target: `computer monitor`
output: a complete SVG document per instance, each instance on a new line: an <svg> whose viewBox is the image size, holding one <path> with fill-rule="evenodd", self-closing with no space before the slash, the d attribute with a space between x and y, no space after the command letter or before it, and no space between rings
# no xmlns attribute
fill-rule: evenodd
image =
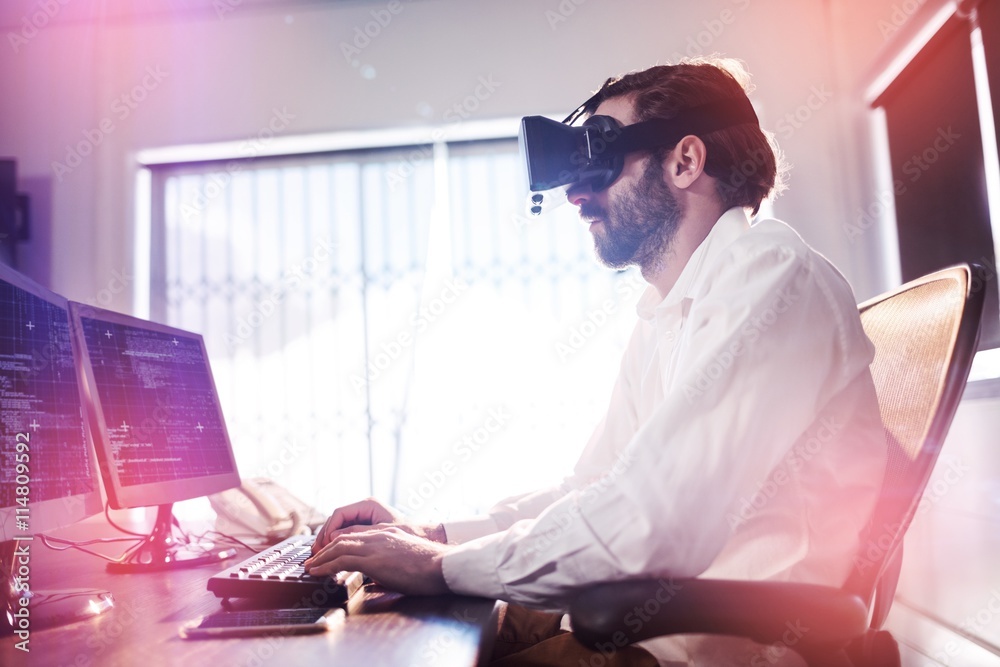
<svg viewBox="0 0 1000 667"><path fill-rule="evenodd" d="M0 628L6 633L30 622L31 627L41 627L105 609L111 601L110 593L87 597L68 592L39 591L30 577L31 553L39 547L33 536L77 522L103 510L94 451L87 437L67 300L41 286L7 266L0 264L0 465L0 585L6 613Z"/></svg>
<svg viewBox="0 0 1000 667"><path fill-rule="evenodd" d="M113 572L190 566L212 562L234 555L233 551L212 552L206 545L184 550L172 540L172 503L239 487L240 479L202 337L198 334L95 307L71 302L70 310L84 372L84 396L88 426L93 440L111 508L159 506L157 521L146 544L134 551L129 562L108 565Z"/></svg>

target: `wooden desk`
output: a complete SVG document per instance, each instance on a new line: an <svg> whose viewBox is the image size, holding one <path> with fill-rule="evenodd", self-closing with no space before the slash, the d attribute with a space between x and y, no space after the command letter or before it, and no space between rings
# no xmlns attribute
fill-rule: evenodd
<svg viewBox="0 0 1000 667"><path fill-rule="evenodd" d="M235 563L235 559L213 566L159 573L119 575L108 574L101 559L75 551L52 552L36 541L31 558L33 588L104 588L114 593L117 608L98 617L52 629L30 631L30 654L14 648L15 638L0 639L0 665L52 667L150 667L171 666L194 667L291 667L295 665L361 665L368 667L399 665L471 665L488 660L496 629L495 601L457 596L405 597L371 585L361 590L349 601L347 620L335 630L319 635L195 641L179 639L177 628L183 622L221 609L221 601L205 589L208 576ZM250 554L242 549L239 559Z"/></svg>

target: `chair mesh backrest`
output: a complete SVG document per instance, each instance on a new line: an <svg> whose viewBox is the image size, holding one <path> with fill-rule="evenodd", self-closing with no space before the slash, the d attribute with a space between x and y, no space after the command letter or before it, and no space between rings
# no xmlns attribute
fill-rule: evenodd
<svg viewBox="0 0 1000 667"><path fill-rule="evenodd" d="M881 496L855 562L855 569L846 587L869 601L886 563L894 556L910 523L937 457L964 388L978 332L979 313L967 307L969 271L965 266L945 270L907 284L896 291L863 304L860 308L862 324L876 351L871 369L885 431L888 458Z"/></svg>
<svg viewBox="0 0 1000 667"><path fill-rule="evenodd" d="M913 288L870 306L861 313L863 327L878 351L870 367L875 385L887 440L898 446L890 447L886 479L887 486L893 486L909 477L922 449L935 444L927 442L927 436L938 407L964 302L963 286L955 279L933 281Z"/></svg>

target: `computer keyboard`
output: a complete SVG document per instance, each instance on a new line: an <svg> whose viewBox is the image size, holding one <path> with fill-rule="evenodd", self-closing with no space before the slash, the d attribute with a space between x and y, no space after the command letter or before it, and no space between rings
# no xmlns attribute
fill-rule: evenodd
<svg viewBox="0 0 1000 667"><path fill-rule="evenodd" d="M341 583L329 576L314 576L306 573L301 563L310 557L314 536L300 535L288 538L282 542L254 555L218 574L211 577L207 584L207 589L220 598L252 598L263 603L325 607L340 605L363 584L363 576L359 573L341 573Z"/></svg>

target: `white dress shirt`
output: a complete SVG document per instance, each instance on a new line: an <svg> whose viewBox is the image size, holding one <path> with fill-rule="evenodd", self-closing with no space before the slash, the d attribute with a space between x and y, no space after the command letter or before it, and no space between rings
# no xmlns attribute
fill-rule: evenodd
<svg viewBox="0 0 1000 667"><path fill-rule="evenodd" d="M501 501L484 516L444 525L449 542L460 543L443 560L443 574L452 592L498 598L542 610L565 611L574 593L589 583L643 577L681 578L698 577L794 581L840 586L844 581L881 484L885 457L881 423L869 369L874 349L862 330L852 289L837 270L784 223L767 219L751 226L742 208L727 210L699 246L664 299L650 286L637 304L638 321L626 351L606 416L596 429L570 477L558 486ZM642 644L661 660L699 661L718 649L710 664L750 664L763 648L746 640L673 636ZM760 664L780 664L765 654Z"/></svg>

